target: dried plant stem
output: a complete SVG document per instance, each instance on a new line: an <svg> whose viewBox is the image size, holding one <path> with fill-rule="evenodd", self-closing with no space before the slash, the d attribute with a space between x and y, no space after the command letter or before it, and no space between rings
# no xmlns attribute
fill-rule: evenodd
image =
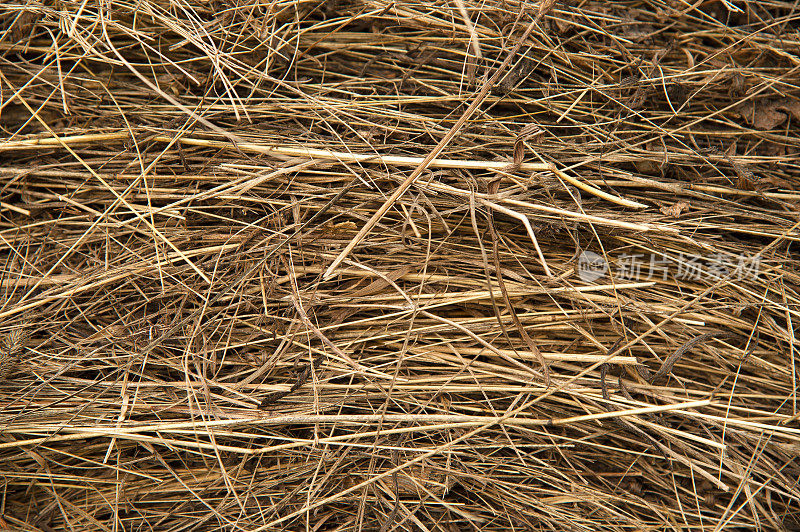
<svg viewBox="0 0 800 532"><path fill-rule="evenodd" d="M415 169L395 190L384 203L372 216L335 259L323 275L323 280L329 280L334 274L340 263L345 259L355 246L357 246L401 196L407 191L455 136L463 126L474 114L503 74L512 61L517 55L531 33L538 24L539 19L537 16L529 25L500 65L483 85L464 112L444 136Z"/></svg>

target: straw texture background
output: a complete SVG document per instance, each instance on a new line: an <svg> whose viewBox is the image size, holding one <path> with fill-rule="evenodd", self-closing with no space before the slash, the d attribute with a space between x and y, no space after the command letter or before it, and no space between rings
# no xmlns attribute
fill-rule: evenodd
<svg viewBox="0 0 800 532"><path fill-rule="evenodd" d="M355 530L799 530L798 335L800 319L800 137L800 5L789 1L549 1L227 0L22 1L0 6L0 496L1 528L32 531Z"/></svg>

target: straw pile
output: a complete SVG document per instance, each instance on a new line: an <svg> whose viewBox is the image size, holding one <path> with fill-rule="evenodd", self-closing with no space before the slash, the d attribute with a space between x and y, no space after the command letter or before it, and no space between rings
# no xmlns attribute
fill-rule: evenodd
<svg viewBox="0 0 800 532"><path fill-rule="evenodd" d="M2 263L0 442L2 526L19 530L653 530L800 529L797 329L800 318L799 200L800 44L797 2L647 0L611 2L312 0L127 1L27 0L4 4L1 21L0 259Z"/></svg>

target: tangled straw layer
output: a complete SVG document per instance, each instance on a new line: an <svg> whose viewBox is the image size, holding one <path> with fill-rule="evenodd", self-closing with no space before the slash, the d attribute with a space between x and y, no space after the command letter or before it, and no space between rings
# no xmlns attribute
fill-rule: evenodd
<svg viewBox="0 0 800 532"><path fill-rule="evenodd" d="M0 258L2 262L0 429L3 522L20 530L491 530L794 529L800 528L796 325L800 319L798 151L800 16L793 2L515 2L395 2L372 0L199 3L143 1L106 3L30 1L6 5L0 16ZM498 80L451 140L442 142L494 75ZM436 156L396 201L385 201L432 154ZM385 202L389 209L361 239L356 235Z"/></svg>

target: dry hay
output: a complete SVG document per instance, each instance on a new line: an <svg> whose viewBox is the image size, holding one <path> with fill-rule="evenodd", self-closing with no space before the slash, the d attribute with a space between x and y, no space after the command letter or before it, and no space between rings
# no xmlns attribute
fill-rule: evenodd
<svg viewBox="0 0 800 532"><path fill-rule="evenodd" d="M798 148L800 43L798 4L790 1L597 1L532 4L509 0L433 2L376 0L249 2L25 0L5 3L0 16L1 164L2 360L0 387L2 520L18 530L643 530L796 529L800 528L796 329L800 321ZM604 275L592 280L585 259L593 259Z"/></svg>

